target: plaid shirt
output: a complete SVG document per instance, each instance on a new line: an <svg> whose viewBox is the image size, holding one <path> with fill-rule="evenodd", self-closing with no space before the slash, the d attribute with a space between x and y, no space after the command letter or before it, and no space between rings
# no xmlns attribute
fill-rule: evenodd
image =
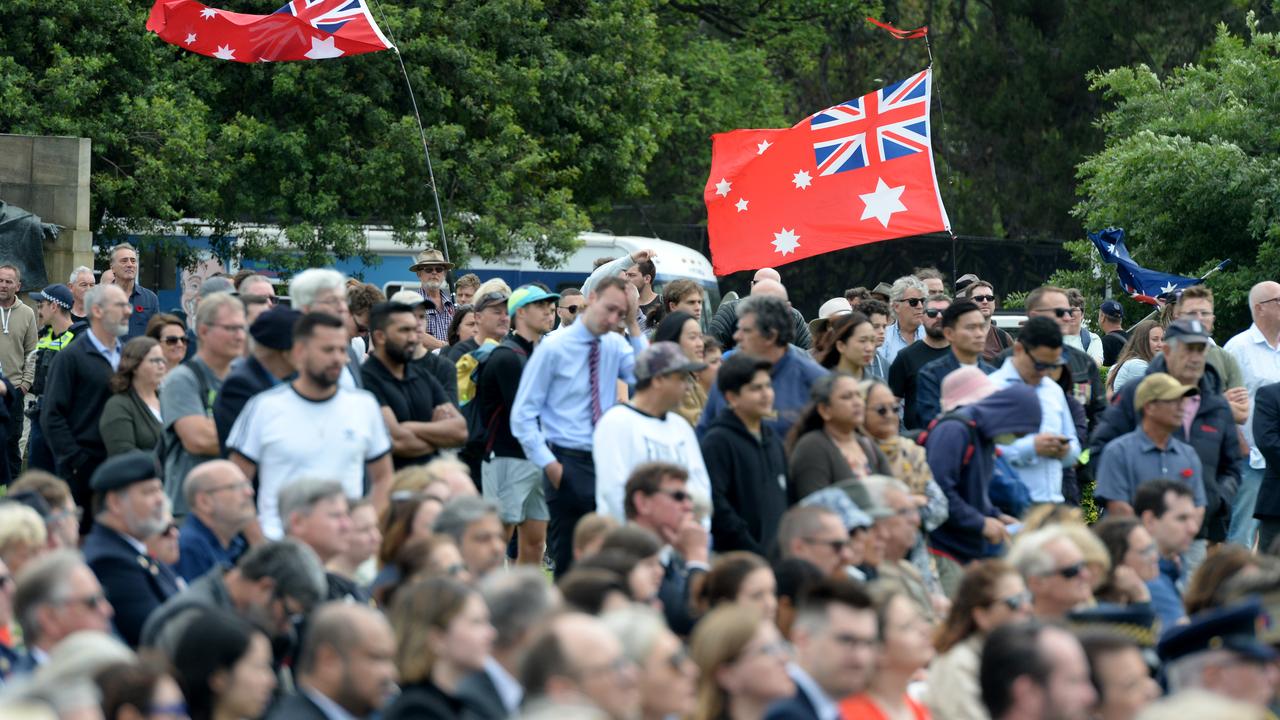
<svg viewBox="0 0 1280 720"><path fill-rule="evenodd" d="M433 308L434 302L428 298L425 289L420 289L420 294L429 302L426 312L426 321L429 334L442 341L447 342L449 327L452 321L455 305L452 295L442 288L441 295L444 305L443 309Z"/></svg>

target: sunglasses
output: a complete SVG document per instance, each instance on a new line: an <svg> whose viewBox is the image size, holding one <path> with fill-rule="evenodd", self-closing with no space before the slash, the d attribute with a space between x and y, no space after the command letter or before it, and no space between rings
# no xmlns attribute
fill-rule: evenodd
<svg viewBox="0 0 1280 720"><path fill-rule="evenodd" d="M1039 312L1051 313L1058 318L1066 318L1072 316L1074 313L1074 309L1067 307L1069 308L1058 308L1044 309Z"/></svg>
<svg viewBox="0 0 1280 720"><path fill-rule="evenodd" d="M103 592L99 592L88 596L73 598L66 598L56 602L56 604L65 605L78 605L90 610L96 610L108 601Z"/></svg>
<svg viewBox="0 0 1280 720"><path fill-rule="evenodd" d="M559 309L568 311L571 314L577 314L579 309L579 305L572 305L568 306L561 306Z"/></svg>
<svg viewBox="0 0 1280 720"><path fill-rule="evenodd" d="M1035 371L1040 372L1047 372L1054 369L1062 367L1065 363L1060 359L1058 361L1050 363L1046 363L1035 360L1032 357L1032 360Z"/></svg>
<svg viewBox="0 0 1280 720"><path fill-rule="evenodd" d="M1046 574L1047 575L1057 575L1068 580L1076 578L1084 571L1085 565L1082 561L1071 565L1057 569Z"/></svg>
<svg viewBox="0 0 1280 720"><path fill-rule="evenodd" d="M935 318L941 316L945 311L938 309L932 308L924 311L926 316L930 318Z"/></svg>
<svg viewBox="0 0 1280 720"><path fill-rule="evenodd" d="M989 294L987 295L976 295L970 296L970 299L976 303L987 303L995 301L995 296Z"/></svg>
<svg viewBox="0 0 1280 720"><path fill-rule="evenodd" d="M677 503L682 503L686 501L692 500L692 496L688 492L681 490L675 490L673 491L659 491L659 493L667 496Z"/></svg>
<svg viewBox="0 0 1280 720"><path fill-rule="evenodd" d="M181 344L185 346L188 342L186 336L170 336L160 339L165 345L174 346Z"/></svg>
<svg viewBox="0 0 1280 720"><path fill-rule="evenodd" d="M813 538L802 538L803 542L815 545L826 545L830 547L833 552L839 554L848 544L848 540L842 539L832 540Z"/></svg>
<svg viewBox="0 0 1280 720"><path fill-rule="evenodd" d="M1008 597L995 600L992 604L998 603L1003 604L1010 610L1016 612L1030 605L1033 597L1029 591L1025 590L1017 594Z"/></svg>
<svg viewBox="0 0 1280 720"><path fill-rule="evenodd" d="M900 301L908 304L912 307L919 307L924 304L925 300L924 298L905 298Z"/></svg>
<svg viewBox="0 0 1280 720"><path fill-rule="evenodd" d="M678 650L669 656L666 661L671 669L678 672L682 672L690 660L687 650L682 646Z"/></svg>
<svg viewBox="0 0 1280 720"><path fill-rule="evenodd" d="M882 404L872 408L873 412L882 417L886 417L892 414L896 417L899 413L899 407L895 404Z"/></svg>
<svg viewBox="0 0 1280 720"><path fill-rule="evenodd" d="M422 268L423 271L429 273L443 273L446 271L446 267L442 265L429 265Z"/></svg>

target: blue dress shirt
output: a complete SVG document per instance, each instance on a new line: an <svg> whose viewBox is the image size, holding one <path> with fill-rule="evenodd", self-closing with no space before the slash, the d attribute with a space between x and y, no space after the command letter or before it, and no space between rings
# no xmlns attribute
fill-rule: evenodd
<svg viewBox="0 0 1280 720"><path fill-rule="evenodd" d="M1069 450L1065 457L1060 459L1038 455L1035 450L1035 435L1027 435L1008 445L999 446L1001 453L1016 469L1022 482L1028 487L1032 500L1038 503L1063 503L1062 484L1063 469L1074 465L1081 451L1081 445L1075 429L1075 424L1063 391L1057 383L1043 376L1035 389L1041 406L1042 418L1038 433L1050 433L1066 436L1069 440ZM1012 384L1026 384L1014 366L1013 358L1009 356L1004 364L989 376L995 386L1002 389Z"/></svg>

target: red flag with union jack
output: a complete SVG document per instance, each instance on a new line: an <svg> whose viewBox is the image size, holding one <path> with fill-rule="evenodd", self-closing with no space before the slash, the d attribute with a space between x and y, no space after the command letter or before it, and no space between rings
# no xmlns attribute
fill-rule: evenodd
<svg viewBox="0 0 1280 720"><path fill-rule="evenodd" d="M717 275L778 265L856 245L951 229L934 174L930 129L931 70L926 69L900 82L814 114L789 129L735 131L714 135L711 171L704 192L713 265Z"/></svg>
<svg viewBox="0 0 1280 720"><path fill-rule="evenodd" d="M326 59L390 49L391 45L376 23L365 0L292 0L270 15L258 15L237 13L209 7L193 0L156 0L150 12L146 28L157 33L164 41L202 55L245 63Z"/></svg>

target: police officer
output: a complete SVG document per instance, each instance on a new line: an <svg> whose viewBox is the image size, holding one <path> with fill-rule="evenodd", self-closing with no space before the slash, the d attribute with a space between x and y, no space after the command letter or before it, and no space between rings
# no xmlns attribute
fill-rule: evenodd
<svg viewBox="0 0 1280 720"><path fill-rule="evenodd" d="M56 353L68 344L89 324L85 321L75 322L71 315L74 298L70 289L63 284L55 284L29 295L37 304L38 323L42 333L38 339L33 383L29 393L37 400L27 408L26 414L30 421L29 444L27 452L28 467L41 469L50 472L55 472L55 461L39 422L40 406L40 396L44 391L46 376Z"/></svg>

